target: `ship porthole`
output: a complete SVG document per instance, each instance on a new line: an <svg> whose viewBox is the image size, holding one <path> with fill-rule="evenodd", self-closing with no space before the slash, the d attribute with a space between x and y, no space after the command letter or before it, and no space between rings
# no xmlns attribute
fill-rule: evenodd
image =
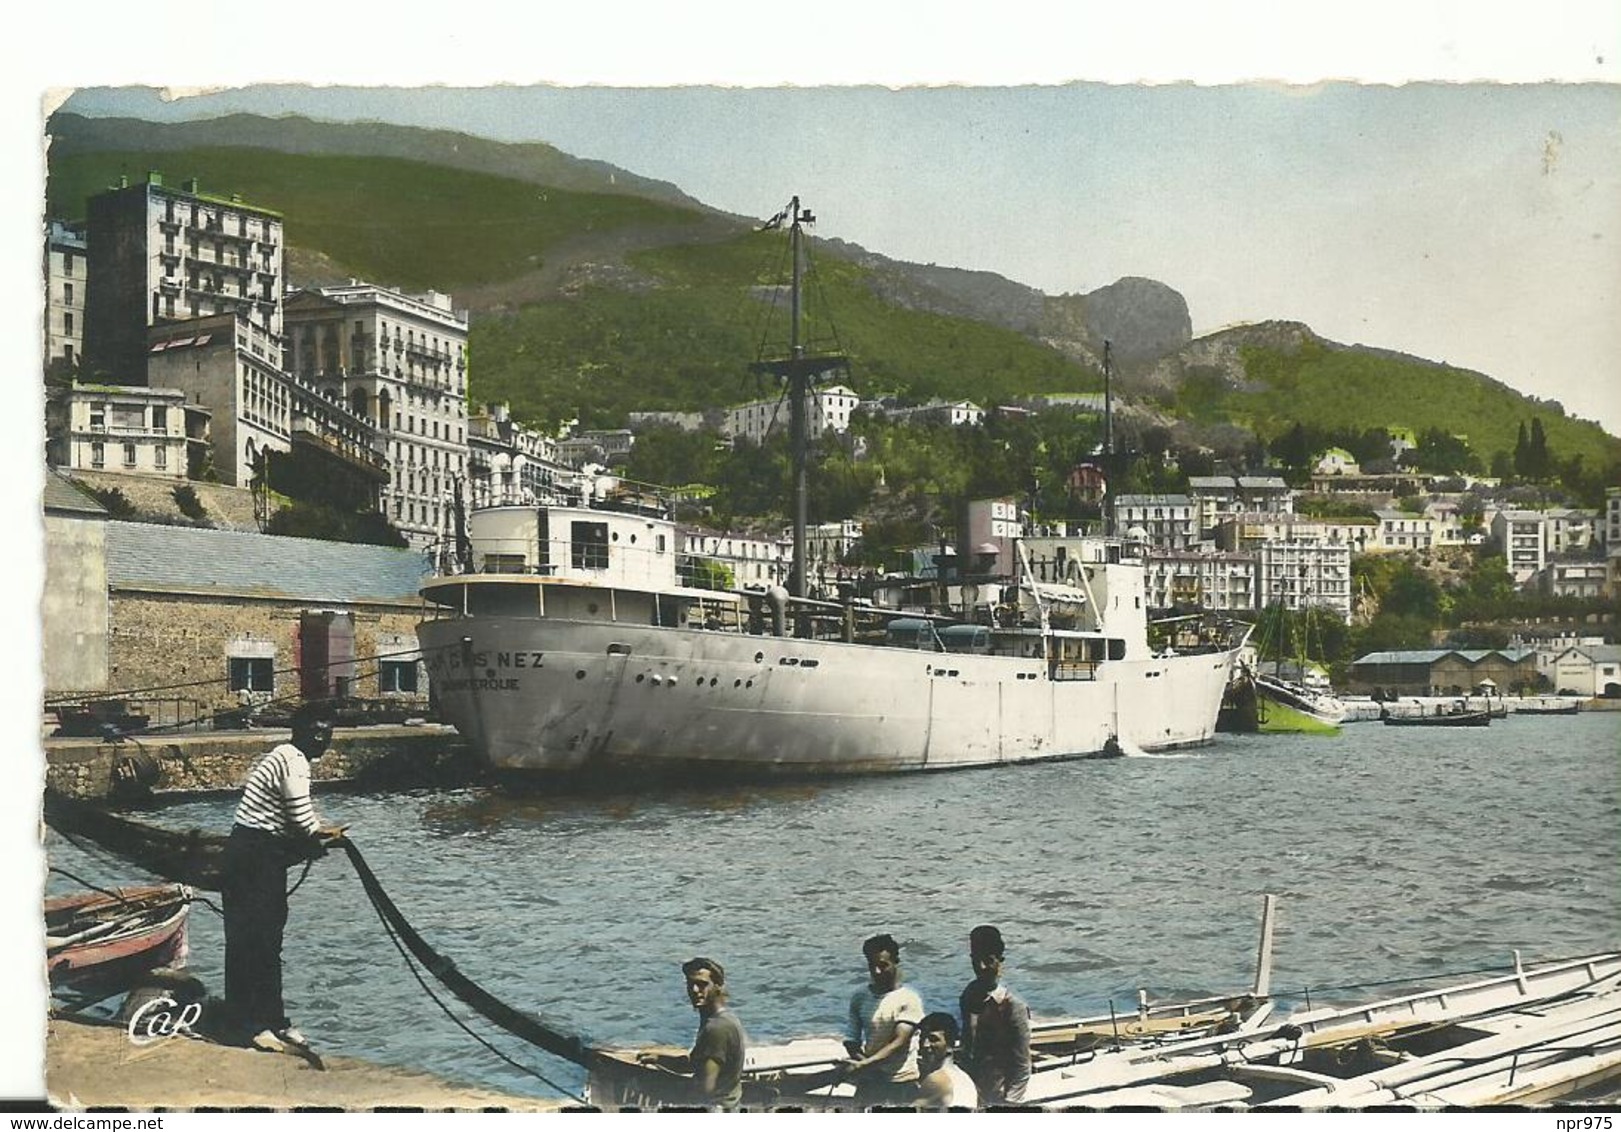
<svg viewBox="0 0 1621 1132"><path fill-rule="evenodd" d="M577 670L575 676L577 680L582 680L585 678L586 674L585 670Z"/></svg>
<svg viewBox="0 0 1621 1132"><path fill-rule="evenodd" d="M716 687L718 680L718 678L712 676L709 681L710 687Z"/></svg>
<svg viewBox="0 0 1621 1132"><path fill-rule="evenodd" d="M742 685L742 681L739 677L739 679L734 679L734 688L740 688Z"/></svg>
<svg viewBox="0 0 1621 1132"><path fill-rule="evenodd" d="M645 674L637 674L634 680L638 683L642 683L645 678Z"/></svg>
<svg viewBox="0 0 1621 1132"><path fill-rule="evenodd" d="M763 652L756 652L754 659L757 664L763 662L764 656Z"/></svg>
<svg viewBox="0 0 1621 1132"><path fill-rule="evenodd" d="M752 688L754 681L751 679L746 682L746 687Z"/></svg>

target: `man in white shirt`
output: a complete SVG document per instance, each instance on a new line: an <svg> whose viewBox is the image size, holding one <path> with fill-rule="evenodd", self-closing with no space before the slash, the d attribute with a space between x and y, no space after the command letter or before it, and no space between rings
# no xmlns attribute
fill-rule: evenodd
<svg viewBox="0 0 1621 1132"><path fill-rule="evenodd" d="M866 939L863 945L870 983L851 998L846 1048L852 1058L843 1064L845 1071L856 1079L857 1097L867 1105L910 1105L915 1097L918 1066L912 1040L924 1011L919 993L901 983L900 946L888 933Z"/></svg>

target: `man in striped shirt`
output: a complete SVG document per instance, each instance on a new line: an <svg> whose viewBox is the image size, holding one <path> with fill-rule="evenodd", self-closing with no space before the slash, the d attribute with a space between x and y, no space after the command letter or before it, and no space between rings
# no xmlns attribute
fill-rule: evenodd
<svg viewBox="0 0 1621 1132"><path fill-rule="evenodd" d="M324 855L326 844L342 832L322 828L310 799L310 760L318 759L328 748L332 735L331 721L318 705L305 704L293 714L291 742L278 745L255 763L248 776L225 851L222 889L225 938L225 1011L254 1047L279 1052L289 1044L307 1047L307 1041L288 1021L282 995L282 944L288 913L286 870L291 866Z"/></svg>

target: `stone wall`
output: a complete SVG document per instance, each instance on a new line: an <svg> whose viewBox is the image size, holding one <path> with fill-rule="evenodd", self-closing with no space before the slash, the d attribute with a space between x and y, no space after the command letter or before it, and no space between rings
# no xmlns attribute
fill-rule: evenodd
<svg viewBox="0 0 1621 1132"><path fill-rule="evenodd" d="M109 636L109 687L128 692L154 689L148 709L156 725L211 718L214 712L237 708L239 699L228 687L230 655L269 655L275 672L272 695L275 700L296 699L300 693L299 654L300 618L305 612L324 607L293 600L116 591L111 596L111 628ZM421 605L375 604L345 607L355 617L353 695L370 698L381 696L375 658L415 648L415 627L422 616ZM419 695L427 695L426 677L420 676Z"/></svg>
<svg viewBox="0 0 1621 1132"><path fill-rule="evenodd" d="M114 800L113 769L122 759L135 759L155 768L155 775L143 784L153 797L233 792L240 789L254 760L291 736L287 730L269 729L257 731L161 736L110 743L92 739L50 739L46 743L46 787L80 800ZM370 727L338 730L330 751L312 763L312 779L318 784L373 788L437 785L466 780L477 772L455 729L440 724L409 727Z"/></svg>

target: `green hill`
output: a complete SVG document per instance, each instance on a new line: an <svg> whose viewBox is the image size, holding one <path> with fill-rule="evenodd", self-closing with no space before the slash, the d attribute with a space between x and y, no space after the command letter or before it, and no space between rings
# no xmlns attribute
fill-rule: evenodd
<svg viewBox="0 0 1621 1132"><path fill-rule="evenodd" d="M706 218L694 210L630 196L537 187L516 179L395 158L287 154L257 149L221 148L170 152L115 151L53 158L46 195L51 216L82 219L87 198L128 175L132 182L150 169L166 171L169 184L196 176L204 192L238 193L248 202L284 214L287 245L315 251L358 276L411 290L453 291L473 285L510 281L539 268L558 245L587 233L603 234L631 228L697 225Z"/></svg>
<svg viewBox="0 0 1621 1132"><path fill-rule="evenodd" d="M172 182L196 176L206 191L237 195L286 217L288 282L306 286L356 277L411 290L446 290L470 313L473 398L510 401L518 417L537 423L578 416L585 425L619 426L630 408L695 409L763 394L746 363L787 340L781 298L783 233L753 233L751 223L708 209L671 186L538 145L508 145L441 131L247 116L171 125L54 117L47 197L51 217L82 219L88 195L157 169ZM1463 434L1484 463L1514 447L1520 423L1539 418L1560 461L1579 454L1591 472L1621 463L1621 441L1483 375L1403 356L1326 342L1303 327L1268 322L1187 342L1188 313L1180 295L1153 280L1125 280L1086 296L1047 296L996 275L900 263L838 241L816 242L818 261L808 302L817 347L837 342L853 359L849 381L859 392L994 403L1027 393L1098 390L1097 347L1109 336L1122 367L1118 392L1164 414L1203 423L1233 421L1272 441L1298 422L1323 429L1393 427Z"/></svg>
<svg viewBox="0 0 1621 1132"><path fill-rule="evenodd" d="M1418 435L1432 429L1462 437L1487 469L1497 453L1513 454L1521 425L1539 418L1546 432L1549 448L1563 461L1579 455L1590 472L1621 463L1621 439L1608 435L1595 423L1567 417L1560 406L1527 396L1483 374L1393 353L1340 345L1320 338L1299 324L1268 323L1226 331L1198 340L1175 358L1161 363L1159 373L1178 415L1203 422L1231 421L1272 442L1298 423L1323 430L1406 427Z"/></svg>

